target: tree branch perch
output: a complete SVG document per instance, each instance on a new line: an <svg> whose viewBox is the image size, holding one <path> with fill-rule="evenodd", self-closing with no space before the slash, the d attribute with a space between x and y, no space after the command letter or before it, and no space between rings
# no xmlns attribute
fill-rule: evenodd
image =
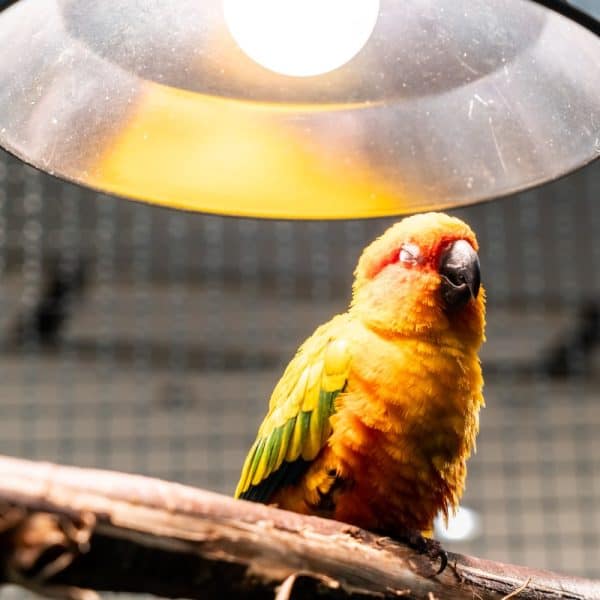
<svg viewBox="0 0 600 600"><path fill-rule="evenodd" d="M448 568L441 575L433 577L437 566L405 545L335 521L308 517L168 482L114 472L74 468L0 457L0 583L16 583L45 595L76 600L94 599L92 590L149 593L165 597L218 598L228 595L253 599L344 598L419 598L444 600L461 598L500 599L508 596L522 600L600 598L600 582L452 554Z"/></svg>

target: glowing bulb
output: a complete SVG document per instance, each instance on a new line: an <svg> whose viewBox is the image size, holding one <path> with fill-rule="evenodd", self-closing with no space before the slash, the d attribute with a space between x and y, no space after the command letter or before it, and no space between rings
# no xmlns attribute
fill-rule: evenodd
<svg viewBox="0 0 600 600"><path fill-rule="evenodd" d="M368 40L375 26L379 12L379 0L224 0L224 15L231 34L239 46L249 57L262 66L277 73L300 77L323 74L344 65L358 53Z"/></svg>

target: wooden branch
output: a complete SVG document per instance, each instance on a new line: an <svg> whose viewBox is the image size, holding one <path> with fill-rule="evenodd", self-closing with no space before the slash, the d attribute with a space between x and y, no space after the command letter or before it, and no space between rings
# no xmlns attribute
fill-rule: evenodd
<svg viewBox="0 0 600 600"><path fill-rule="evenodd" d="M251 599L328 598L406 598L445 599L472 598L483 600L504 598L569 599L600 598L600 583L578 578L451 554L449 565L441 575L433 576L438 566L402 544L335 521L304 516L176 484L133 475L60 466L0 457L0 583L16 583L48 596L85 600L96 597L90 590L149 593L167 597L208 598L242 597Z"/></svg>

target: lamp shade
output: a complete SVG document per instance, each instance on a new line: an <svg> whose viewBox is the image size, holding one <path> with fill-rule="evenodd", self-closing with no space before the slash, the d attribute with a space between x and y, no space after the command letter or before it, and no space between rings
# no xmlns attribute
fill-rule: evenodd
<svg viewBox="0 0 600 600"><path fill-rule="evenodd" d="M516 192L558 177L594 160L600 153L600 37L588 27L540 3L523 0L349 0L323 8L331 0L278 0L297 14L275 11L273 2L256 0L256 13L241 13L247 4L225 0L110 0L19 0L0 13L0 145L27 162L54 175L109 193L188 210L272 218L341 218L382 216L464 205Z"/></svg>

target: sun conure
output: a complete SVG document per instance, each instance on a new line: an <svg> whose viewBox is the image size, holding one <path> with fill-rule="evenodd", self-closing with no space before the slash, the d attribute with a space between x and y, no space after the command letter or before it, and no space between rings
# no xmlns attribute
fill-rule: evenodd
<svg viewBox="0 0 600 600"><path fill-rule="evenodd" d="M272 393L269 409L246 459L235 495L240 498L273 504L292 511L329 517L394 537L406 537L406 531L431 532L434 518L439 512L447 515L458 503L464 488L467 459L475 446L483 384L478 351L484 339L485 309L475 234L463 221L438 212L408 217L391 227L363 251L356 270L350 309L321 326L302 344Z"/></svg>

